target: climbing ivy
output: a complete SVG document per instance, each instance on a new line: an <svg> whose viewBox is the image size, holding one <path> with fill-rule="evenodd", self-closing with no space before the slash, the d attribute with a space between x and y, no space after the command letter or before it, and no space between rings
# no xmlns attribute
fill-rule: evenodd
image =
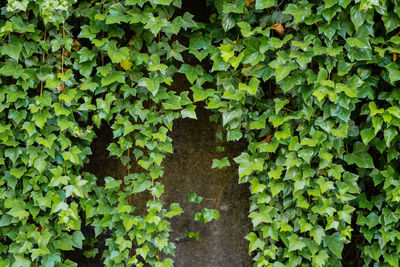
<svg viewBox="0 0 400 267"><path fill-rule="evenodd" d="M81 231L85 225L93 226L96 236L108 233L102 258L105 266L172 266L175 246L168 236L172 230L169 219L184 212L176 202L165 208L162 198L163 159L173 151L170 135L174 120L181 118L196 119L196 108L204 106L214 112L213 118L225 129L216 137L231 141L247 140L248 146L234 161L238 165L239 183L248 183L252 193L249 214L254 230L246 236L255 266L342 266L345 248L356 245L346 263L356 266L398 266L400 246L399 220L400 216L399 154L400 96L400 65L396 62L400 41L400 2L396 0L224 0L206 1L210 14L206 21L199 20L183 8L181 0L9 0L1 6L0 25L0 244L0 266L77 266L64 253L92 242ZM97 177L83 169L89 163L90 145L96 136L94 129L108 126L113 130L113 140L108 147L109 155L119 157L129 173L122 179ZM215 209L204 209L193 218L206 223L220 218ZM150 196L142 215L133 202L134 197L145 192ZM230 165L230 159L221 156L209 167L221 169ZM187 79L187 88L178 87L174 81L181 75ZM192 191L187 200L198 204L203 199ZM84 254L90 257L100 252L88 249ZM199 233L188 233L189 237L199 238Z"/></svg>

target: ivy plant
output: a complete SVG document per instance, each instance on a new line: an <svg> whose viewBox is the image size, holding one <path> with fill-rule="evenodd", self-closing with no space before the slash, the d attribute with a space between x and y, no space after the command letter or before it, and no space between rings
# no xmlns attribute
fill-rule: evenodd
<svg viewBox="0 0 400 267"><path fill-rule="evenodd" d="M93 228L96 236L109 232L101 257L105 266L172 266L175 246L168 236L172 230L170 220L183 212L178 203L166 207L161 199L164 189L162 182L164 157L173 151L171 135L174 121L181 118L197 119L196 109L203 106L216 114L213 118L225 129L218 136L228 141L246 140L247 148L236 158L221 157L213 160L211 167L221 169L235 162L238 168L238 182L248 184L251 192L249 215L253 228L246 237L255 266L341 266L344 261L353 265L399 266L399 232L400 202L398 135L400 124L400 66L397 61L400 41L400 3L396 0L203 0L210 14L206 22L185 11L180 0L7 0L0 7L0 266L77 266L64 253L94 242L81 231L85 224ZM108 145L109 156L117 156L126 167L127 173L123 179L97 177L82 168L89 163L92 142L96 136L94 129L111 126L114 140ZM205 223L220 219L217 209L203 209L194 218ZM132 201L133 197L144 192L149 194L145 214L140 214ZM184 74L189 87L176 89L175 78ZM354 243L356 257L346 258L344 251ZM198 204L203 200L192 191L187 200ZM93 246L83 253L91 258L99 252ZM189 233L189 237L201 238L201 234Z"/></svg>

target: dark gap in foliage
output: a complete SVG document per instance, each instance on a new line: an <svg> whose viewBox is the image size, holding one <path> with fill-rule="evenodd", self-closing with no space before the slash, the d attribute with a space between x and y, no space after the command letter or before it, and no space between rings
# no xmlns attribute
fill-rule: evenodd
<svg viewBox="0 0 400 267"><path fill-rule="evenodd" d="M342 261L343 267L358 267L363 265L363 260L361 256L362 252L361 248L367 241L364 236L360 231L360 226L356 224L357 218L357 214L355 211L352 215L351 227L353 228L351 241L346 241L342 253Z"/></svg>
<svg viewBox="0 0 400 267"><path fill-rule="evenodd" d="M91 145L92 155L89 156L89 162L84 168L84 170L93 174L97 177L97 182L98 186L104 186L105 183L104 180L105 177L109 176L117 178L118 174L112 170L118 171L121 164L119 159L115 157L110 157L107 148L109 144L113 142L113 133L111 128L103 123L100 129L94 127L94 131L97 136L93 141ZM109 166L114 166L114 168L110 168Z"/></svg>
<svg viewBox="0 0 400 267"><path fill-rule="evenodd" d="M82 219L82 227L81 231L85 237L83 244L82 249L75 248L74 250L64 252L65 259L68 259L77 263L79 267L97 267L104 266L102 257L101 257L103 253L106 248L106 239L111 237L111 231L102 231L99 236L95 237L94 227L85 224L84 216L80 216Z"/></svg>
<svg viewBox="0 0 400 267"><path fill-rule="evenodd" d="M211 16L214 12L213 6L207 6L207 4L205 0L196 1L192 0L182 0L182 7L176 11L174 15L181 16L186 12L188 12L194 16L193 21L194 19L197 23L198 22L208 23Z"/></svg>

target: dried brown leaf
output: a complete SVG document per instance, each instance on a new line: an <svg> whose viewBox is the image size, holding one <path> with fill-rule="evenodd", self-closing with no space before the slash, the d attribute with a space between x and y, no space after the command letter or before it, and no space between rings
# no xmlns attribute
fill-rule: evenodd
<svg viewBox="0 0 400 267"><path fill-rule="evenodd" d="M285 32L284 28L282 24L278 23L279 24L275 24L271 26L271 29L275 30L279 35L283 36Z"/></svg>

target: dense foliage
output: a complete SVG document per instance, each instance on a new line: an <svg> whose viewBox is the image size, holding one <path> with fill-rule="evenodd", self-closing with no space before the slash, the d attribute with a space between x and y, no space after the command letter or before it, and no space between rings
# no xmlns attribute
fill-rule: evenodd
<svg viewBox="0 0 400 267"><path fill-rule="evenodd" d="M167 153L172 153L172 139L168 136L177 118L196 118L196 107L204 105L225 128L224 137L229 141L246 140L249 148L234 160L238 165L239 183L249 183L252 195L249 215L253 224L253 231L247 235L255 266L341 266L344 247L353 249L350 266L398 266L400 247L399 219L400 215L399 139L400 113L399 65L396 61L400 42L400 2L396 0L275 0L223 0L207 1L210 14L206 19L198 20L183 9L181 0L9 0L1 7L0 26L1 45L0 53L0 266L75 266L74 262L65 258L63 253L91 242L80 231L85 224L94 227L96 236L107 231L111 233L102 256L105 266L173 266L174 244L169 238L170 218L183 212L178 203L166 208L160 198L164 190L162 183L162 162ZM108 125L112 127L115 140L108 148L111 156L118 156L129 171L122 181L108 176L103 186L94 175L81 170L91 154L90 146L95 136L93 129ZM151 194L145 215L137 214L131 197L145 191ZM205 210L195 218L207 222L218 217L217 211ZM190 84L190 88L175 88L174 78L184 74ZM213 167L222 168L230 163L228 158L214 160ZM89 257L101 252L94 248L84 252ZM142 169L130 170L134 160Z"/></svg>

